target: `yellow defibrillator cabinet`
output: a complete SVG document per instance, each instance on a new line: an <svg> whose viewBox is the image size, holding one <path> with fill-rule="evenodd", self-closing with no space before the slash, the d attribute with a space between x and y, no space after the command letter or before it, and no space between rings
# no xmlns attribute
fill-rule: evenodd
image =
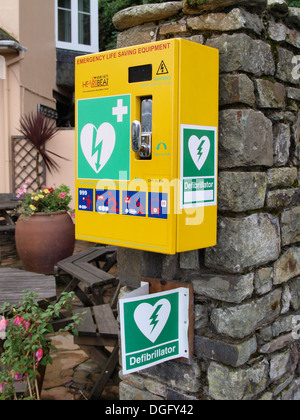
<svg viewBox="0 0 300 420"><path fill-rule="evenodd" d="M218 50L179 38L164 41L108 51L76 58L76 239L169 254L216 245L217 199L218 77Z"/></svg>

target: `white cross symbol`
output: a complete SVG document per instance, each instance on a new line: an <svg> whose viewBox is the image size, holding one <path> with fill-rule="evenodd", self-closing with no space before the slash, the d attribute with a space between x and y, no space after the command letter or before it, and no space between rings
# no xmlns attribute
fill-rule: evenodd
<svg viewBox="0 0 300 420"><path fill-rule="evenodd" d="M127 115L128 113L128 108L127 106L123 106L123 100L118 98L117 107L113 107L113 115L117 115L117 122L123 122L123 115Z"/></svg>

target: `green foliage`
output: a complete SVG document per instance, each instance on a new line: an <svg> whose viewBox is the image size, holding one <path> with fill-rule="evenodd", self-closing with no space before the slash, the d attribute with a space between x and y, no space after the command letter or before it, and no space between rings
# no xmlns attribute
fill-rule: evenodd
<svg viewBox="0 0 300 420"><path fill-rule="evenodd" d="M286 0L287 3L289 7L300 7L300 0Z"/></svg>
<svg viewBox="0 0 300 420"><path fill-rule="evenodd" d="M50 173L54 171L58 171L59 166L51 155L67 160L59 155L46 149L45 146L57 133L57 128L55 123L48 118L43 115L39 113L30 113L20 118L20 127L19 131L31 144L34 148L36 152L36 181L39 187L41 187L39 168L40 157L45 164Z"/></svg>
<svg viewBox="0 0 300 420"><path fill-rule="evenodd" d="M113 25L112 20L114 14L123 9L134 6L139 5L153 3L161 3L174 0L99 0L99 31L100 35L99 44L100 51L106 51L104 50L114 49L116 46L116 40L118 32ZM292 7L300 7L300 0L286 0L288 5ZM199 4L203 3L203 0L198 0ZM194 0L189 3L195 3L195 0Z"/></svg>
<svg viewBox="0 0 300 420"><path fill-rule="evenodd" d="M59 211L70 211L69 205L73 197L69 194L70 192L70 188L63 184L60 186L55 188L53 187L48 188L44 187L38 191L33 193L27 193L27 184L28 180L25 183L18 191L17 197L23 199L22 203L18 206L16 210L19 214L23 215L30 216L38 212L48 213Z"/></svg>
<svg viewBox="0 0 300 420"><path fill-rule="evenodd" d="M112 19L115 13L126 8L139 5L153 3L161 3L173 0L99 0L99 34L100 32L99 47L100 51L112 49L116 48L116 40L118 32L115 28L112 22Z"/></svg>
<svg viewBox="0 0 300 420"><path fill-rule="evenodd" d="M0 331L5 334L4 349L0 359L1 370L0 375L0 400L13 399L39 399L39 393L37 379L39 375L38 368L39 365L45 366L52 363L52 359L50 355L50 350L56 350L55 346L51 345L47 338L48 334L54 332L51 323L52 319L58 317L63 308L69 310L70 308L69 300L74 298L74 293L62 293L60 300L53 305L49 305L45 311L37 303L38 295L31 292L23 291L26 293L22 301L17 305L12 306L8 303L3 306L2 310L6 314L0 321ZM27 385L27 393L21 396L17 396L15 386L17 381L24 381ZM58 332L67 331L71 331L76 333L75 325L79 323L79 316L74 316L69 324Z"/></svg>

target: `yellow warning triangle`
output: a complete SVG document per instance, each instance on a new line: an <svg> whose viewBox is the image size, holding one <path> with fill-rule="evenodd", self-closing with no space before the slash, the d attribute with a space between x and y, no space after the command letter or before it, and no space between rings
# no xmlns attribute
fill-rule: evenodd
<svg viewBox="0 0 300 420"><path fill-rule="evenodd" d="M167 74L169 73L167 68L163 60L162 60L159 66L158 70L156 74L158 75Z"/></svg>

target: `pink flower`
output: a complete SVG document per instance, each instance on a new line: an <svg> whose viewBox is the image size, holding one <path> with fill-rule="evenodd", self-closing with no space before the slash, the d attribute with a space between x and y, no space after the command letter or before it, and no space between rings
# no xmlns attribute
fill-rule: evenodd
<svg viewBox="0 0 300 420"><path fill-rule="evenodd" d="M30 326L30 322L25 320L23 317L21 317L17 316L17 318L16 316L13 324L16 325L23 325L24 329L25 327L26 332L27 332Z"/></svg>
<svg viewBox="0 0 300 420"><path fill-rule="evenodd" d="M43 353L42 346L40 346L40 348L35 354L36 359L37 357L36 368L37 368L39 363L43 357Z"/></svg>
<svg viewBox="0 0 300 420"><path fill-rule="evenodd" d="M43 356L43 351L41 347L35 354L36 358L37 358L37 362L40 362Z"/></svg>
<svg viewBox="0 0 300 420"><path fill-rule="evenodd" d="M25 183L26 184L24 184L19 188L18 188L16 196L18 197L16 198L20 198L22 195L26 194L27 190L27 181L30 182L30 180L26 180Z"/></svg>
<svg viewBox="0 0 300 420"><path fill-rule="evenodd" d="M23 375L18 373L19 372L16 372L12 371L12 376L13 376L16 381L17 379L17 381L22 379Z"/></svg>
<svg viewBox="0 0 300 420"><path fill-rule="evenodd" d="M3 393L5 385L8 383L4 382L0 384L0 393Z"/></svg>
<svg viewBox="0 0 300 420"><path fill-rule="evenodd" d="M8 323L4 317L2 315L2 319L0 321L0 331L6 331L6 330Z"/></svg>
<svg viewBox="0 0 300 420"><path fill-rule="evenodd" d="M63 199L66 198L66 193L62 192L60 192L58 196L58 197Z"/></svg>
<svg viewBox="0 0 300 420"><path fill-rule="evenodd" d="M30 326L30 322L28 321L23 320L22 324L25 328L26 332L27 332Z"/></svg>
<svg viewBox="0 0 300 420"><path fill-rule="evenodd" d="M17 318L16 316L13 324L15 325L19 325L23 323L24 319L25 318L21 317L17 316Z"/></svg>

